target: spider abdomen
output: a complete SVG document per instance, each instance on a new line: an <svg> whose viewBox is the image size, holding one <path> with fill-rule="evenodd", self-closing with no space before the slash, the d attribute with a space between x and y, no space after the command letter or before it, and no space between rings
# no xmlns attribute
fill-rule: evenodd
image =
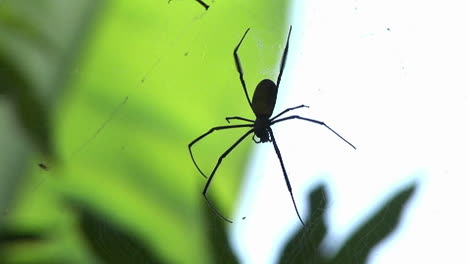
<svg viewBox="0 0 468 264"><path fill-rule="evenodd" d="M273 81L268 79L263 79L257 86L254 93L252 101L252 108L257 118L262 117L270 118L272 114L275 106L277 95L277 86Z"/></svg>

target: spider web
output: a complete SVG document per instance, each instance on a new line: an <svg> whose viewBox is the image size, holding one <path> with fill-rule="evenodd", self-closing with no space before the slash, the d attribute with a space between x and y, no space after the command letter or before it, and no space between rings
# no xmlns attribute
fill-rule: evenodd
<svg viewBox="0 0 468 264"><path fill-rule="evenodd" d="M343 189L343 185L348 186L365 185L367 181L358 176L353 165L354 159L346 146L342 145L320 126L309 128L310 124L296 125L292 121L281 128L273 128L280 147L300 212L303 218L311 211L305 210L309 202L306 198L308 192L321 181L333 187L341 186L330 194L327 206L316 208L316 214L327 212L325 216L328 231L323 244L306 243L320 228L320 220L311 223L311 227L299 237L294 246L288 248L289 253L282 263L312 263L309 252L333 256L351 233L369 214L369 208L376 208L372 201L381 196L378 192L387 193L397 186L368 190L367 200L361 200L364 195L341 195L350 191ZM345 63L350 63L330 56L332 49L343 49L345 41L332 41L326 35L337 30L336 25L343 21L338 19L331 24L327 24L329 11L334 9L319 2L315 4L298 4L296 8L300 14L294 25L288 61L283 79L283 88L278 94L279 101L275 111L303 103L312 107L304 116L318 119L327 123L359 148L365 146L354 143L353 135L349 136L350 127L357 127L348 118L355 119L354 115L347 115L347 109L354 107L344 98L353 98L352 88L345 85L330 85L330 80L337 78L334 74L353 81L354 77L348 73L335 70L336 66L332 66L327 62L331 59ZM300 225L296 219L274 151L267 146L256 152L247 176L249 182L245 184L238 216L247 216L243 223L233 228L234 237L233 242L238 253L242 255L245 263L277 263L285 244ZM360 263L359 253L372 246L369 241L377 240L375 232L371 230L364 234L356 243L360 245L355 252L346 252L343 263ZM393 26L380 22L381 27L367 27L371 33L353 32L359 41L372 41L368 38L387 39ZM400 184L412 176L419 175L412 170L403 169L395 173L393 179ZM346 5L349 9L342 11L344 15L356 16L362 6L356 2ZM404 59L397 55L397 61L391 61L397 70L392 72L398 76L402 74ZM388 229L392 227L385 216L378 216L377 225ZM399 46L391 42L383 45L397 51ZM349 201L354 201L353 210L342 208ZM329 57L322 60L318 53L327 53ZM298 34L303 38L299 41L295 39ZM348 65L347 70L352 69L353 65ZM323 69L333 72L327 74ZM307 29L299 26L306 24ZM301 93L301 89L309 91ZM289 102L286 106L283 101ZM354 29L345 27L350 31Z"/></svg>
<svg viewBox="0 0 468 264"><path fill-rule="evenodd" d="M464 184L460 184L460 175L465 175L463 154L439 165L434 165L440 161L433 158L451 153L464 153L466 128L459 126L454 117L466 112L466 93L458 93L453 97L447 84L439 79L434 80L446 91L442 94L432 90L415 89L415 86L433 87L426 81L412 79L413 85L403 85L394 80L417 76L416 68L432 78L439 75L418 64L411 64L411 58L402 56L399 52L400 46L392 42L392 34L400 34L409 24L402 26L386 15L392 13L355 1L338 7L325 6L320 2L311 9L304 9L310 22L307 29L298 27L303 22L294 22L293 37L312 31L310 44L302 44L308 48L291 48L277 110L286 106L283 101L308 104L312 108L305 114L323 121L340 131L361 150L368 150L367 155L350 154L344 145L319 127L310 128L285 126L286 133L277 132L278 141L297 199L299 209L303 217L309 217L307 194L319 179L332 187L331 199L326 207L320 207L317 213L329 211L325 216L328 220L329 232L325 239L327 242L319 247L306 243L319 230L320 222L316 220L306 234L301 235L296 247L292 247L286 263L309 263L310 259L304 257L307 252L318 252L323 248L332 253L339 247L376 200L407 177L425 177L427 172L415 173L421 166L431 168L432 174L446 180L435 179L427 188L432 188L434 196L424 209L429 215L418 220L428 224L413 236L427 238L427 242L407 237L407 241L398 243L418 251L402 258L405 263L428 263L432 256L444 255L445 262L455 263L467 258L458 254L449 261L450 252L464 251L453 239L453 234L466 235L466 215L458 213L457 204L461 203ZM264 234L246 233L247 240L253 240L259 244L249 243L250 249L238 249L241 255L248 251L260 254L259 243L269 243L266 262L274 263L280 255L285 243L299 226L278 165L271 145L255 146L264 150L260 157L271 156L267 166L274 166L270 174L258 169L247 178L278 182L279 187L271 188L272 197L277 196L281 202L273 200L263 203L262 208L274 207L273 214L266 217L259 216L262 209L252 211L240 210L236 224L246 226L257 218L261 218L252 228L262 230ZM103 125L93 129L73 153L86 155L89 144L106 137L102 133L112 121L128 107L134 93L141 93L141 87L160 66L159 57L133 88L128 90L103 119ZM368 246L375 234L369 231L357 242L362 246L357 250L346 254L347 263L357 263L359 252ZM385 263L387 249L382 246L376 250L372 259L373 263ZM293 69L294 57L318 63ZM295 95L285 95L286 89L292 93L302 88L311 90L313 96ZM433 121L443 119L446 131L436 130ZM267 232L274 233L275 240L256 240L255 236L266 237ZM369 20L363 13L369 12L369 8L381 16ZM416 42L419 46L414 53L435 39L426 37L427 42ZM276 218L280 219L285 215L290 218L281 225L274 224ZM381 226L388 226L387 215L378 219ZM434 110L440 101L451 102L438 110ZM352 36L346 39L332 39L329 35ZM291 143L288 138L304 138L305 141ZM363 53L370 53L376 60L364 58ZM446 240L451 242L450 250L442 245ZM301 136L295 132L307 130L307 136ZM243 194L250 203L254 203L249 194ZM461 52L454 57L466 58L466 54ZM440 193L440 189L448 189L452 193ZM435 248L427 243L441 242ZM356 44L362 45L365 52L356 48ZM441 224L444 219L450 219L450 224ZM361 88L370 84L373 88L366 90ZM370 175L376 179L364 178L362 174ZM423 245L422 249L415 249L415 245ZM313 97L308 103L302 99ZM442 139L438 133L448 136ZM452 225L461 229L449 229ZM392 53L387 57L380 54ZM398 154L388 155L396 150ZM445 73L444 77L454 77ZM401 99L411 95L411 99ZM318 54L323 52L325 59ZM291 44L303 42L296 40ZM427 25L417 24L423 28ZM427 99L435 97L440 100ZM374 126L363 126L370 123ZM359 156L360 160L351 156ZM387 186L381 187L380 182ZM305 168L298 165L305 164Z"/></svg>

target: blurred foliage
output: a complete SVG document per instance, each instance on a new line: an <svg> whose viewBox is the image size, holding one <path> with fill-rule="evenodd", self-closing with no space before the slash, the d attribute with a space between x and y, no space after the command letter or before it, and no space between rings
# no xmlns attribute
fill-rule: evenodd
<svg viewBox="0 0 468 264"><path fill-rule="evenodd" d="M321 185L314 189L309 196L309 209L310 215L305 223L306 225L295 234L284 247L279 263L297 263L320 264L355 264L366 263L371 252L377 245L391 234L397 227L404 209L410 199L413 195L417 187L416 183L403 188L391 197L377 210L367 220L363 220L350 237L349 236L338 251L332 256L322 247L322 243L328 229L327 229L325 217L328 209L328 195L326 191L325 186Z"/></svg>
<svg viewBox="0 0 468 264"><path fill-rule="evenodd" d="M0 139L2 150L0 157L0 225L22 179L27 173L28 161L32 153L39 152L49 159L55 159L55 141L51 120L51 112L56 101L63 89L83 42L84 34L100 5L98 1L81 0L68 3L58 0L43 0L39 1L0 1Z"/></svg>
<svg viewBox="0 0 468 264"><path fill-rule="evenodd" d="M320 185L311 192L309 200L309 209L311 213L306 220L306 225L302 228L288 241L280 255L279 263L306 263L329 264L353 264L366 263L371 252L379 243L390 235L397 227L404 209L416 189L416 183L403 188L390 198L371 216L360 225L335 254L331 254L321 247L328 229L325 220L328 207L328 195L324 185ZM109 218L104 216L83 201L72 200L67 203L78 217L78 225L90 249L102 263L116 264L135 263L165 263L160 256L150 249L129 230L109 222ZM208 224L206 232L209 247L215 263L240 263L230 248L224 220L215 216L209 206L204 204L202 211ZM47 238L49 231L41 232L8 232L0 233L0 245L28 243L43 243Z"/></svg>
<svg viewBox="0 0 468 264"><path fill-rule="evenodd" d="M205 215L205 202L200 199L205 180L196 170L189 157L187 143L213 126L223 124L225 116L240 115L252 117L238 78L232 54L234 47L247 28L253 28L240 51L246 81L251 93L258 80L277 76L279 59L287 32L288 1L203 1L211 6L207 11L197 0L181 0L163 1L145 0L133 2L124 1L0 0L0 144L3 148L0 158L0 228L5 234L1 249L1 263L104 263L116 260L100 251L102 242L96 235L112 237L108 250L121 247L136 251L136 259L159 259L151 263L217 263L220 259L213 249L228 253L224 224ZM250 144L244 143L226 159L208 194L227 216L232 215ZM214 135L194 148L196 157L204 170L210 170L221 153L243 131L233 131ZM223 240L224 245L211 243L214 239Z"/></svg>
<svg viewBox="0 0 468 264"><path fill-rule="evenodd" d="M79 227L88 245L97 257L104 263L120 264L135 263L146 263L150 264L163 263L161 259L150 250L134 236L130 232L126 232L115 226L104 217L100 217L98 212L94 212L79 202L73 201L70 204L78 216Z"/></svg>

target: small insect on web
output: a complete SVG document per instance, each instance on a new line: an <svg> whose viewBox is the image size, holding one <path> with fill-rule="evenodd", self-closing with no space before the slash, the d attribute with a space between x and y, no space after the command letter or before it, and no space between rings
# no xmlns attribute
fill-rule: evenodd
<svg viewBox="0 0 468 264"><path fill-rule="evenodd" d="M253 133L252 139L256 143L261 143L272 142L274 148L280 163L285 181L295 210L300 221L304 226L304 222L301 217L296 204L291 186L282 157L271 127L275 124L292 119L298 119L318 124L324 126L356 150L354 145L349 142L327 125L324 122L295 115L279 118L290 111L301 108L309 108L305 105L288 108L271 118L274 109L283 71L285 67L289 46L289 41L292 29L292 26L290 26L286 44L282 55L279 73L276 84L271 80L265 79L260 82L255 89L252 101L250 99L245 81L240 59L238 55L238 51L243 41L250 29L247 29L237 46L235 48L233 53L236 66L243 89L247 100L255 116L255 120L237 116L225 118L229 124L231 120L238 120L248 122L248 124L230 125L213 127L205 133L193 140L188 146L191 157L197 169L204 177L208 179L202 193L205 199L216 214L226 221L232 223L232 221L228 219L220 213L207 197L208 190L217 170L226 156L249 135ZM220 156L211 174L207 177L198 165L194 158L192 150L193 145L215 131L235 128L251 128L243 135Z"/></svg>
<svg viewBox="0 0 468 264"><path fill-rule="evenodd" d="M39 163L38 164L39 168L40 168L45 171L48 171L49 170L49 166L47 164L43 162Z"/></svg>

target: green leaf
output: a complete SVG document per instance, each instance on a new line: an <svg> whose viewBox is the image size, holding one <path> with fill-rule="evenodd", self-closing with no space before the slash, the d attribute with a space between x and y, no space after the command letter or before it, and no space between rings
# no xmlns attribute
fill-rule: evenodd
<svg viewBox="0 0 468 264"><path fill-rule="evenodd" d="M311 192L309 205L311 214L307 219L306 226L300 229L287 243L283 250L279 263L313 263L317 264L360 263L366 263L368 257L371 252L381 241L389 236L395 229L400 221L401 215L404 208L416 189L417 185L413 184L402 189L387 201L383 206L358 228L354 232L346 241L342 247L335 256L329 258L329 255L321 246L327 231L324 217L326 213L328 197L324 186L320 185Z"/></svg>
<svg viewBox="0 0 468 264"><path fill-rule="evenodd" d="M43 153L51 156L53 153L53 149L51 137L51 131L48 111L44 106L40 98L36 94L34 86L18 68L0 54L0 80L8 100L10 100L14 108L17 119L27 134Z"/></svg>
<svg viewBox="0 0 468 264"><path fill-rule="evenodd" d="M19 230L8 228L4 228L0 232L0 260L4 263L9 259L8 253L11 249L20 245L31 245L45 242L48 236L48 232L43 230L39 231L35 230L34 231L30 230Z"/></svg>
<svg viewBox="0 0 468 264"><path fill-rule="evenodd" d="M238 259L233 252L229 242L227 228L228 223L216 214L213 211L207 203L203 206L206 222L207 220L207 225L205 225L207 236L211 249L212 254L214 259L214 263L218 263L235 264L239 263ZM204 198L202 202L205 202Z"/></svg>
<svg viewBox="0 0 468 264"><path fill-rule="evenodd" d="M350 236L336 255L330 262L335 264L340 263L349 263L350 259L354 263L366 263L367 260L371 252L378 244L392 233L399 224L402 212L410 198L412 197L418 184L414 183L406 187L399 191L392 197L377 211L366 221Z"/></svg>
<svg viewBox="0 0 468 264"><path fill-rule="evenodd" d="M45 252L50 251L50 241L53 239L51 235L53 232L49 229L45 229L43 228L35 230L30 230L19 227L5 227L0 233L0 258L2 264L17 263L27 264L29 263L33 264L50 263L50 264L57 263L63 263L63 259L57 258L58 257L51 258L45 254L36 256L34 259L25 254L15 254L15 252L22 251L32 252L39 251Z"/></svg>
<svg viewBox="0 0 468 264"><path fill-rule="evenodd" d="M26 242L24 243L38 242L44 240L46 236L46 232L30 231L18 230L4 229L0 234L0 246L2 247L6 244L15 243L19 243Z"/></svg>
<svg viewBox="0 0 468 264"><path fill-rule="evenodd" d="M10 202L14 199L17 188L27 171L26 166L30 163L29 158L31 154L39 152L48 159L52 160L58 158L55 147L56 140L54 136L51 115L59 97L64 89L82 43L85 33L89 28L89 22L93 20L91 14L96 8L99 1L81 0L68 2L56 0L40 0L34 1L19 0L15 1L1 1L0 6L0 119L0 144L2 148L0 155L0 212L9 211ZM0 230L3 220L3 213L0 217Z"/></svg>
<svg viewBox="0 0 468 264"><path fill-rule="evenodd" d="M327 230L324 218L326 214L328 206L328 197L325 186L321 184L314 189L309 196L309 209L310 215L308 216L304 227L299 230L288 242L282 251L282 255L279 263L307 263L314 264L325 263L324 255L320 247L321 244L326 234Z"/></svg>
<svg viewBox="0 0 468 264"><path fill-rule="evenodd" d="M116 264L141 263L151 264L164 263L161 259L129 231L111 222L107 218L98 215L99 213L76 201L71 203L72 207L78 216L79 226L90 247L95 254L103 263Z"/></svg>

